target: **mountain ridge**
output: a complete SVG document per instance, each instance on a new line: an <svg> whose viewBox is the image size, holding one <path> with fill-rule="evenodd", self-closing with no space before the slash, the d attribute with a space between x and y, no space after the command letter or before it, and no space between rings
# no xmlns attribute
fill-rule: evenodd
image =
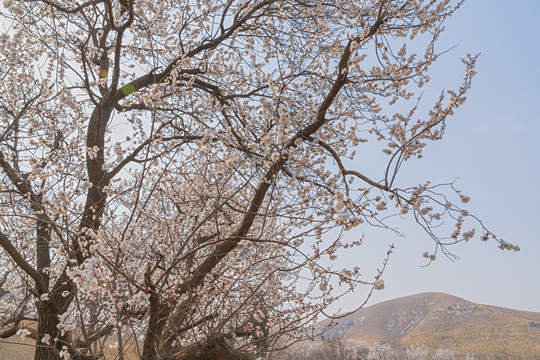
<svg viewBox="0 0 540 360"><path fill-rule="evenodd" d="M478 304L449 294L434 292L428 292L403 297L374 304L336 321L337 324L329 329L326 336L336 336L363 340L369 343L381 342L390 344L401 353L405 352L408 345L423 344L435 350L441 348L450 348L462 354L473 352L478 359L540 359L540 313L506 308L492 305ZM325 320L317 326L321 329L330 324L330 320Z"/></svg>

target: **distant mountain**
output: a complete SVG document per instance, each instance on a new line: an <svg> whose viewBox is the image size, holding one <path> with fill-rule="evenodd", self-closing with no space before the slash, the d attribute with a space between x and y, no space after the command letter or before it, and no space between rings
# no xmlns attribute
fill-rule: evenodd
<svg viewBox="0 0 540 360"><path fill-rule="evenodd" d="M353 314L337 320L337 325L331 329L327 335L341 335L346 338L361 339L370 343L388 343L403 353L408 345L423 344L434 350L441 348L450 348L462 354L473 353L479 359L507 359L511 360L520 359L527 360L540 359L540 313L514 310L495 306L476 304L457 297L442 293L423 293L384 302L364 308ZM329 320L320 323L321 328L328 325Z"/></svg>

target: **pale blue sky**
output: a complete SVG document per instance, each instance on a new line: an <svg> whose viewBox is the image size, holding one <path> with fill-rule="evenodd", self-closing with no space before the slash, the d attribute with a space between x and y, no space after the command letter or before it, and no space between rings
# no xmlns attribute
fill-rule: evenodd
<svg viewBox="0 0 540 360"><path fill-rule="evenodd" d="M482 243L479 239L454 246L451 250L462 259L454 262L442 257L427 267L419 267L425 263L421 256L424 251L432 249L429 239L415 226L404 228L407 238L397 239L389 232L373 234L366 239L360 254L349 257L346 261L360 266L368 276L379 264L388 243L394 241L397 247L384 276L386 289L375 293L368 304L417 293L431 291L445 292L475 302L540 312L540 241L538 229L540 222L540 154L538 138L540 133L540 116L537 111L540 101L540 20L540 1L467 0L463 6L446 24L446 31L441 38L439 50L457 45L453 50L445 55L433 70L431 87L437 94L443 87L450 88L461 82L464 67L458 59L468 53L481 53L477 68L478 73L465 105L459 109L449 122L445 140L428 146L423 160L404 164L401 181L415 183L427 179L436 182L448 182L460 177L456 185L472 198L469 209L477 214L491 230L507 241L518 244L522 250L518 253L498 250L495 242ZM352 309L363 297L365 289L360 289L339 304L343 311ZM358 232L366 231L359 227Z"/></svg>

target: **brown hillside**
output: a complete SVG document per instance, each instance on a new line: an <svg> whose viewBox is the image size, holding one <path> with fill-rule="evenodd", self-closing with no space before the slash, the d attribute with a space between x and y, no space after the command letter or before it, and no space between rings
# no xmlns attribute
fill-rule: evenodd
<svg viewBox="0 0 540 360"><path fill-rule="evenodd" d="M486 305L476 304L460 298L442 293L423 293L384 302L363 309L338 321L338 325L330 331L331 336L339 334L345 337L364 340L371 343L378 342L389 343L403 353L408 345L425 344L433 350L440 348L450 348L462 354L470 352L480 359L540 359L540 313L521 311Z"/></svg>

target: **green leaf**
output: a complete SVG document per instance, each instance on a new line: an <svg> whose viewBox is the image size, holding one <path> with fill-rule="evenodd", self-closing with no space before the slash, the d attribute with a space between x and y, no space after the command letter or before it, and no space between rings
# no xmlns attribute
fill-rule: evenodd
<svg viewBox="0 0 540 360"><path fill-rule="evenodd" d="M122 91L126 96L131 94L137 91L137 90L134 85L130 83L131 84L127 84L122 87Z"/></svg>

